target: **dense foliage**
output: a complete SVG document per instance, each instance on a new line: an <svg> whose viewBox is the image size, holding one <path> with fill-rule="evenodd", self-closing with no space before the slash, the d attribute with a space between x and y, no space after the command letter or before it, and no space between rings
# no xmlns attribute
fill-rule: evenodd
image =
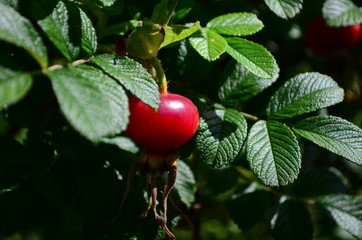
<svg viewBox="0 0 362 240"><path fill-rule="evenodd" d="M130 120L129 97L135 98L157 111L160 104L160 94L176 93L191 99L200 114L198 129L193 138L177 150L178 159L172 166L178 166L176 182L168 201L167 226L178 239L362 239L362 97L362 45L359 41L362 12L357 3L350 0L211 0L151 0L0 0L0 240L30 239L166 239L172 235L153 215L163 216L162 188L170 182L169 169L150 167L151 157L145 166L135 168L143 158L143 146L136 144L125 133ZM331 49L336 43L332 33L326 43L329 47L319 51L308 45L303 34L310 22L320 16L327 27L353 29L353 45ZM147 216L148 202L158 186L158 205ZM122 208L117 219L107 224L117 213L122 198ZM156 175L158 181L150 185L148 178ZM153 136L146 136L151 144ZM153 137L159 141L160 134Z"/></svg>

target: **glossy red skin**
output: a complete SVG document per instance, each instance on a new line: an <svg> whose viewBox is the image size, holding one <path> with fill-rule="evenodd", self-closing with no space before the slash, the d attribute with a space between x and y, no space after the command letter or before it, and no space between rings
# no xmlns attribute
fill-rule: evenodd
<svg viewBox="0 0 362 240"><path fill-rule="evenodd" d="M161 94L161 102L158 110L156 113L152 108L145 104L134 96L130 97L129 101L130 109L130 117L128 126L126 132L129 137L137 143L145 147L148 152L165 153L172 152L177 148L183 145L191 139L197 130L199 122L199 114L195 105L187 98L181 95L168 93L169 94Z"/></svg>
<svg viewBox="0 0 362 240"><path fill-rule="evenodd" d="M351 26L343 27L328 27L325 22L323 18L320 16L312 20L306 28L304 38L306 46L315 54L319 55L323 55L337 52L342 51L346 51L350 50L357 45L361 38L361 27L359 24Z"/></svg>

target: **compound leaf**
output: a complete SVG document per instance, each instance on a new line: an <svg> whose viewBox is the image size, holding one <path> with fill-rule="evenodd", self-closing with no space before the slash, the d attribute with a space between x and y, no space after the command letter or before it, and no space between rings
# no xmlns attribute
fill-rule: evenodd
<svg viewBox="0 0 362 240"><path fill-rule="evenodd" d="M277 74L271 78L262 78L252 73L248 70L241 64L234 61L231 61L227 66L222 76L222 83L219 89L218 94L219 97L224 104L233 106L241 103L246 101L255 96L271 85L271 84L277 80L278 74Z"/></svg>
<svg viewBox="0 0 362 240"><path fill-rule="evenodd" d="M15 8L13 9L17 10L19 9L19 5L21 0L0 0L0 4L1 3L10 7Z"/></svg>
<svg viewBox="0 0 362 240"><path fill-rule="evenodd" d="M80 10L81 24L82 33L81 46L84 51L90 55L91 55L95 53L97 48L97 37L96 32L93 26L91 21L83 10L79 9Z"/></svg>
<svg viewBox="0 0 362 240"><path fill-rule="evenodd" d="M347 121L338 117L332 116L322 115L305 119L297 123L295 127L294 131L303 137L332 152L336 154L340 155L357 164L362 165L362 129Z"/></svg>
<svg viewBox="0 0 362 240"><path fill-rule="evenodd" d="M341 194L337 194L333 195L326 195L318 198L317 203L328 211L330 215L342 229L344 229L350 233L357 238L361 238L362 234L362 197L358 196L353 196Z"/></svg>
<svg viewBox="0 0 362 240"><path fill-rule="evenodd" d="M190 167L183 161L179 160L178 163L178 172L176 181L175 186L175 188L182 202L189 208L195 200L195 195L197 188L195 177Z"/></svg>
<svg viewBox="0 0 362 240"><path fill-rule="evenodd" d="M90 66L81 65L76 68L72 67L55 70L48 73L51 79L52 85L62 111L73 127L77 130L84 136L93 141L100 141L107 136L118 134L125 129L128 123L129 111L127 97L122 87L113 79L106 75L100 70Z"/></svg>
<svg viewBox="0 0 362 240"><path fill-rule="evenodd" d="M241 150L247 134L247 123L244 117L240 113L233 109L225 109L221 104L216 104L208 107L200 118L199 130L196 139L196 145L204 162L214 167L220 167L228 165L237 157Z"/></svg>
<svg viewBox="0 0 362 240"><path fill-rule="evenodd" d="M80 10L75 4L71 2L67 2L59 1L53 9L51 13L44 18L41 16L50 10L51 4L44 1L40 1L38 2L34 2L33 8L31 10L32 15L37 16L41 19L38 20L39 27L40 26L51 41L57 48L67 60L71 61L75 60L79 53L81 48L81 39L82 33L80 25L81 23Z"/></svg>
<svg viewBox="0 0 362 240"><path fill-rule="evenodd" d="M118 148L135 154L138 153L139 149L139 148L133 141L126 137L120 136L116 136L118 137L106 138L106 137L101 139L101 142L108 144L114 145L118 147Z"/></svg>
<svg viewBox="0 0 362 240"><path fill-rule="evenodd" d="M299 13L302 8L303 0L264 0L266 4L274 13L280 17L285 19L292 18Z"/></svg>
<svg viewBox="0 0 362 240"><path fill-rule="evenodd" d="M227 44L225 39L222 36L215 32L211 30L203 28L198 32L197 32L192 36L189 39L190 42L192 47L204 58L209 61L213 61L219 58L220 55L225 52Z"/></svg>
<svg viewBox="0 0 362 240"><path fill-rule="evenodd" d="M5 79L1 78L0 79L0 110L10 105L11 104L15 103L24 97L31 87L32 85L32 79L31 75L20 73L16 73L18 74L13 74L12 76ZM3 70L0 65L0 71L2 71Z"/></svg>
<svg viewBox="0 0 362 240"><path fill-rule="evenodd" d="M169 0L161 0L155 7L153 11L152 16L151 18L153 22L163 25L166 23L167 25L169 12L168 6Z"/></svg>
<svg viewBox="0 0 362 240"><path fill-rule="evenodd" d="M331 26L336 27L348 26L362 23L362 12L352 1L348 0L326 0L324 3L322 10L323 16L326 21L327 25Z"/></svg>
<svg viewBox="0 0 362 240"><path fill-rule="evenodd" d="M144 69L142 65L137 62L125 57L109 54L104 54L90 59L93 62L104 70L105 72L113 77L127 89L139 99L153 108L158 108L160 100L158 85L149 73Z"/></svg>
<svg viewBox="0 0 362 240"><path fill-rule="evenodd" d="M301 166L301 155L297 139L293 133L285 124L275 121L268 121L268 122L261 120L254 124L251 129L247 139L247 159L249 162L251 169L253 170L257 177L261 179L265 185L276 186L286 185L294 181L299 173Z"/></svg>
<svg viewBox="0 0 362 240"><path fill-rule="evenodd" d="M267 114L274 119L283 119L292 117L307 113L339 103L344 100L344 90L338 86L338 85L331 77L318 73L304 73L296 76L288 81L281 87L277 90L270 100L267 109Z"/></svg>
<svg viewBox="0 0 362 240"><path fill-rule="evenodd" d="M227 38L227 45L226 52L243 65L251 72L260 77L265 78L273 78L273 76L277 75L279 71L279 68L274 58L269 51L262 46L253 42L240 38Z"/></svg>
<svg viewBox="0 0 362 240"><path fill-rule="evenodd" d="M46 68L48 63L47 52L45 45L44 45L40 36L30 21L22 16L16 11L12 8L4 4L0 3L0 39L11 43L23 48L28 51L30 55L34 57L42 68Z"/></svg>
<svg viewBox="0 0 362 240"><path fill-rule="evenodd" d="M1 71L0 78L0 110L10 105L15 103L24 97L31 87L32 85L32 76L25 73L21 66L16 62L11 61L6 58L0 58L0 73Z"/></svg>
<svg viewBox="0 0 362 240"><path fill-rule="evenodd" d="M206 27L218 33L223 35L234 36L244 36L251 35L259 31L264 27L263 23L259 20L255 14L249 13L231 13L223 15L217 17L208 22Z"/></svg>

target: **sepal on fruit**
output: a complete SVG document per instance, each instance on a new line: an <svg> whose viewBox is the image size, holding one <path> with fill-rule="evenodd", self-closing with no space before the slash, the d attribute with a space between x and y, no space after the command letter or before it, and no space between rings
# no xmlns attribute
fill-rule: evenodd
<svg viewBox="0 0 362 240"><path fill-rule="evenodd" d="M167 201L170 193L176 181L178 168L177 165L178 154L174 151L167 153L154 153L146 151L142 153L140 157L135 160L129 172L125 191L118 208L115 217L103 225L104 228L112 226L117 220L120 215L133 181L134 176L138 173L145 175L147 188L148 202L146 209L141 213L140 217L142 218L146 217L151 208L155 218L155 219L160 226L164 228L165 232L171 239L175 239L175 237L171 231L167 228ZM167 180L163 192L163 208L164 212L162 218L157 212L157 191L156 178L158 174L167 170Z"/></svg>
<svg viewBox="0 0 362 240"><path fill-rule="evenodd" d="M154 170L162 170L166 168L171 165L172 165L173 162L177 160L178 156L178 155L175 150L170 152L164 153L159 153L151 152L146 150L142 155L140 159L141 163L146 165L149 169Z"/></svg>
<svg viewBox="0 0 362 240"><path fill-rule="evenodd" d="M153 22L149 19L144 19L136 29L129 35L127 43L127 47L128 53L131 58L145 60L150 59L157 56L160 47L164 40L165 34L162 26Z"/></svg>

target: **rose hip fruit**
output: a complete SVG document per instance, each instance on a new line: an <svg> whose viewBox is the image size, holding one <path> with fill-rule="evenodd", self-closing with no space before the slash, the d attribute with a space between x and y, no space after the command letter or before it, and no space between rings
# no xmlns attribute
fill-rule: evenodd
<svg viewBox="0 0 362 240"><path fill-rule="evenodd" d="M336 52L343 51L347 51L355 47L361 38L361 26L358 24L350 26L344 27L331 27L327 26L324 19L320 15L310 22L305 31L304 36L305 44L314 54L319 55L323 55Z"/></svg>
<svg viewBox="0 0 362 240"><path fill-rule="evenodd" d="M126 132L129 137L137 143L145 147L146 150L157 153L165 153L172 152L177 148L183 145L191 139L197 130L199 121L199 114L195 105L187 98L178 94L167 93L165 94L161 94L160 98L161 102L157 111L157 112L152 108L133 96L131 96L129 100L130 110L130 117L128 126Z"/></svg>

